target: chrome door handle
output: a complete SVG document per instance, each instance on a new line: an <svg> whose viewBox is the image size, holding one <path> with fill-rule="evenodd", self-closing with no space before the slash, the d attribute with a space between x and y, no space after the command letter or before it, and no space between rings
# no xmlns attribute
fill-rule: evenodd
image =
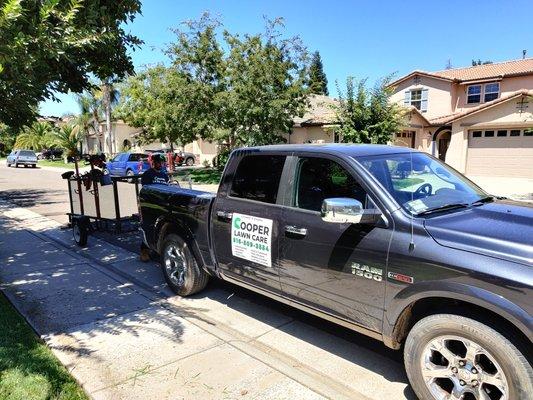
<svg viewBox="0 0 533 400"><path fill-rule="evenodd" d="M300 236L306 236L307 234L307 229L305 228L300 228L293 226L285 226L285 232L289 234Z"/></svg>
<svg viewBox="0 0 533 400"><path fill-rule="evenodd" d="M218 219L225 220L227 221L232 219L233 215L233 213L225 211L217 211L216 214L218 218Z"/></svg>

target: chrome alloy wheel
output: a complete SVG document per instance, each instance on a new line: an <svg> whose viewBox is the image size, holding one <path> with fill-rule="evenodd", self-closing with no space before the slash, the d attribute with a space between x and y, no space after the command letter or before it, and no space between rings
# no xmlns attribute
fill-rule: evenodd
<svg viewBox="0 0 533 400"><path fill-rule="evenodd" d="M179 287L183 286L185 278L186 266L186 258L182 250L177 245L171 244L167 246L164 256L164 266L166 270L168 276L173 283Z"/></svg>
<svg viewBox="0 0 533 400"><path fill-rule="evenodd" d="M490 352L473 341L462 337L451 336L439 336L428 343L423 351L420 364L422 377L426 385L436 400L509 400L509 390L508 381L502 369Z"/></svg>

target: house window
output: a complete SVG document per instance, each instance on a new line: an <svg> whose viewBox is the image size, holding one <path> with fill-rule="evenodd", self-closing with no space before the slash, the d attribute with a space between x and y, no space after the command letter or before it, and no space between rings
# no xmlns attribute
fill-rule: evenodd
<svg viewBox="0 0 533 400"><path fill-rule="evenodd" d="M522 131L519 130L511 130L510 132L510 136L520 136L520 132Z"/></svg>
<svg viewBox="0 0 533 400"><path fill-rule="evenodd" d="M481 101L481 85L469 85L467 89L467 103L469 104L480 103Z"/></svg>
<svg viewBox="0 0 533 400"><path fill-rule="evenodd" d="M533 129L527 129L525 130L524 131L524 136L533 136Z"/></svg>
<svg viewBox="0 0 533 400"><path fill-rule="evenodd" d="M484 90L484 102L488 102L497 99L499 95L499 83L489 83L485 85Z"/></svg>
<svg viewBox="0 0 533 400"><path fill-rule="evenodd" d="M404 104L407 106L412 106L421 111L422 112L427 112L428 96L428 89L414 89L412 90L407 90L405 93L405 97Z"/></svg>
<svg viewBox="0 0 533 400"><path fill-rule="evenodd" d="M477 138L482 137L482 131L473 131L472 133L472 137Z"/></svg>
<svg viewBox="0 0 533 400"><path fill-rule="evenodd" d="M506 137L507 135L507 130L498 130L497 132L497 136L500 137Z"/></svg>
<svg viewBox="0 0 533 400"><path fill-rule="evenodd" d="M494 137L494 131L492 130L488 131L485 131L485 132L484 136L487 137Z"/></svg>

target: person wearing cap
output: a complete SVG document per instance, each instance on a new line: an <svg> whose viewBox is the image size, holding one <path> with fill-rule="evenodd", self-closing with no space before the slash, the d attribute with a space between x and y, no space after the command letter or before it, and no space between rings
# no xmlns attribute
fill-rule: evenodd
<svg viewBox="0 0 533 400"><path fill-rule="evenodd" d="M111 178L105 162L106 159L104 154L95 154L90 156L89 161L93 168L86 175L84 181L87 191L91 188L93 181L97 181L102 186L113 184Z"/></svg>
<svg viewBox="0 0 533 400"><path fill-rule="evenodd" d="M168 174L164 168L163 170L163 165L165 160L163 155L156 154L151 156L152 162L152 167L143 173L141 179L141 184L144 185L156 184L160 184L169 185L169 178ZM150 250L143 241L141 241L140 256L140 261L146 262L150 260Z"/></svg>
<svg viewBox="0 0 533 400"><path fill-rule="evenodd" d="M141 179L141 185L156 184L163 184L168 185L169 181L169 177L167 172L163 169L163 165L165 160L163 156L158 154L152 155L152 167L143 173Z"/></svg>

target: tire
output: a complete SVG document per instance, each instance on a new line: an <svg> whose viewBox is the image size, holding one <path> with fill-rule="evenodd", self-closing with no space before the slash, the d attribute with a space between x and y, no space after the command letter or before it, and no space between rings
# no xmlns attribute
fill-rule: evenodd
<svg viewBox="0 0 533 400"><path fill-rule="evenodd" d="M133 182L133 178L130 178L134 175L135 175L133 171L130 169L129 168L126 172L126 177L129 177L128 182L131 183Z"/></svg>
<svg viewBox="0 0 533 400"><path fill-rule="evenodd" d="M31 166L32 168L36 168L36 164L32 164Z"/></svg>
<svg viewBox="0 0 533 400"><path fill-rule="evenodd" d="M18 168L19 166L19 164L17 163L15 163L15 168Z"/></svg>
<svg viewBox="0 0 533 400"><path fill-rule="evenodd" d="M6 165L8 169L9 168L11 167L11 164L6 161Z"/></svg>
<svg viewBox="0 0 533 400"><path fill-rule="evenodd" d="M190 157L186 159L185 164L188 166L193 166L194 164L194 158Z"/></svg>
<svg viewBox="0 0 533 400"><path fill-rule="evenodd" d="M88 229L86 223L84 223L84 221L77 219L73 219L72 222L72 226L73 236L74 240L78 246L83 247L87 245L88 237Z"/></svg>
<svg viewBox="0 0 533 400"><path fill-rule="evenodd" d="M525 400L530 399L533 392L533 369L525 357L511 341L488 325L466 317L450 314L438 314L424 318L415 324L409 333L404 347L404 359L406 371L410 382L419 399L459 399L463 393L471 393L465 398L474 399L487 398L494 399ZM466 353L467 348L476 349L475 358ZM435 371L423 366L441 368L432 378L430 374ZM491 396L486 395L487 389L491 391ZM455 398L450 395L451 391L455 391ZM497 379L499 373L504 379ZM483 389L485 396L480 396ZM501 395L506 392L507 398ZM488 382L491 374L492 382Z"/></svg>
<svg viewBox="0 0 533 400"><path fill-rule="evenodd" d="M184 297L194 294L204 289L207 284L209 276L198 264L187 243L182 238L175 234L170 234L165 237L162 248L161 257L161 265L165 279L171 289L177 294Z"/></svg>

